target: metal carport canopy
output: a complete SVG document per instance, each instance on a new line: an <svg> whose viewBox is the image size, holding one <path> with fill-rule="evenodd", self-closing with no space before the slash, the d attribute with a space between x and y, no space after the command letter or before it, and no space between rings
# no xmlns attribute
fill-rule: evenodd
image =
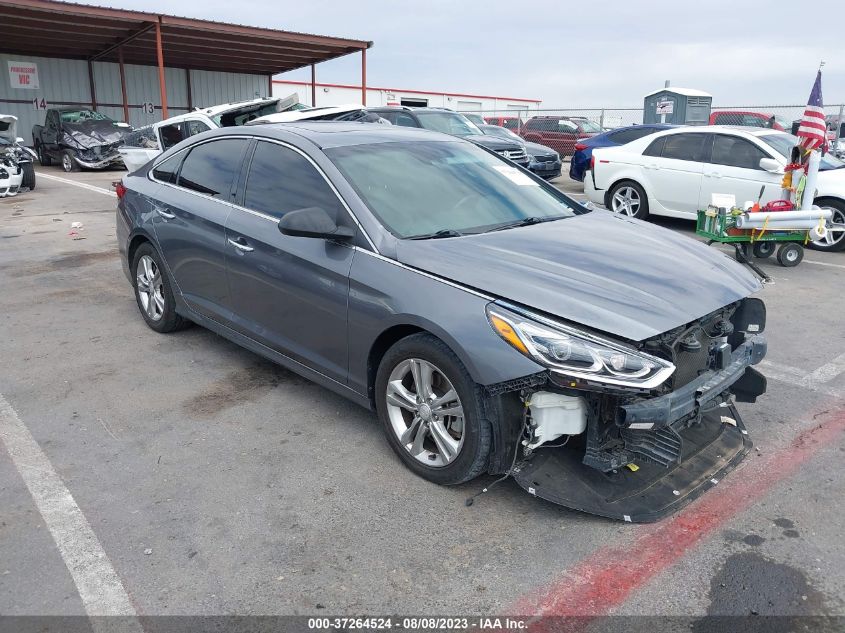
<svg viewBox="0 0 845 633"><path fill-rule="evenodd" d="M158 66L162 92L162 109L166 112L166 98L164 88L164 66L188 69L255 74L268 76L318 63L360 51L362 55L362 94L365 98L366 52L373 42L238 25L160 14L152 14L105 7L47 0L0 0L0 22L3 33L0 39L0 52L62 58Z"/></svg>

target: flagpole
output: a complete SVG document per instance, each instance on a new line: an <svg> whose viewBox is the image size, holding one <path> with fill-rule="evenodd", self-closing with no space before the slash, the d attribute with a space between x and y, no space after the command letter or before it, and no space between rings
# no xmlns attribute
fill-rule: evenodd
<svg viewBox="0 0 845 633"><path fill-rule="evenodd" d="M802 196L801 210L812 210L813 203L817 186L818 174L821 157L821 151L816 149L811 152L808 158L808 164L804 190Z"/></svg>
<svg viewBox="0 0 845 633"><path fill-rule="evenodd" d="M801 198L801 210L810 210L812 209L817 187L818 174L821 158L821 148L824 144L824 140L821 145L816 148L812 149L806 159L807 169L803 192ZM819 67L817 77L819 97L819 102L821 102L821 72L825 62L821 61ZM822 133L826 135L826 130ZM811 94L811 102L813 95Z"/></svg>

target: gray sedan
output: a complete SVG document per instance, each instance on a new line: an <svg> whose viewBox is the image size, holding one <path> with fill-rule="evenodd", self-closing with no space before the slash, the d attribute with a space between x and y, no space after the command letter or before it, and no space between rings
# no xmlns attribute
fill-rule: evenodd
<svg viewBox="0 0 845 633"><path fill-rule="evenodd" d="M583 207L537 177L475 144L430 131L355 123L299 123L213 130L185 140L118 184L117 236L123 264L145 323L161 334L197 323L376 412L392 448L410 470L438 484L459 484L483 474L509 475L532 494L578 509L630 521L650 521L681 506L718 481L751 447L733 400L752 401L765 390L765 380L752 366L765 355L763 303L750 296L760 285L746 270L716 250L653 225Z"/></svg>

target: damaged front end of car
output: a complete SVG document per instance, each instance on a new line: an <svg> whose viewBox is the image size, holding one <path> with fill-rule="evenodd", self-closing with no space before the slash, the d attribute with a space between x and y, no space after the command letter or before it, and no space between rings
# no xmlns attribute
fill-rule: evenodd
<svg viewBox="0 0 845 633"><path fill-rule="evenodd" d="M519 485L535 496L581 511L632 522L652 522L676 510L716 484L740 462L752 446L734 402L754 402L766 389L766 380L754 367L766 354L764 302L756 298L745 298L668 332L634 343L614 340L501 301L488 305L488 321L501 338L521 353L547 367L547 371L519 380L487 388L494 415L504 422L498 445L512 447L506 451L498 451L490 470L511 473Z"/></svg>

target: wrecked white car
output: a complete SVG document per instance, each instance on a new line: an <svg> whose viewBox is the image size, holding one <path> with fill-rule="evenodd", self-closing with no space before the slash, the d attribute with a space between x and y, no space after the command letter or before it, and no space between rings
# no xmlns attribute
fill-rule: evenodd
<svg viewBox="0 0 845 633"><path fill-rule="evenodd" d="M135 171L163 152L185 139L211 129L244 125L251 121L270 114L304 108L295 93L284 98L258 98L246 101L223 104L195 110L183 115L174 116L154 124L137 129L126 138L124 145L117 150L129 172Z"/></svg>
<svg viewBox="0 0 845 633"><path fill-rule="evenodd" d="M21 171L21 182L17 184L20 188L32 190L35 188L35 178L34 161L37 155L31 149L24 146L24 139L17 135L17 116L0 114L0 159L3 163L3 169L10 175L6 178L0 173L0 196L9 194L11 186L11 172L17 172L16 166ZM9 183L4 182L4 178L8 179ZM6 187L6 193L2 190Z"/></svg>

